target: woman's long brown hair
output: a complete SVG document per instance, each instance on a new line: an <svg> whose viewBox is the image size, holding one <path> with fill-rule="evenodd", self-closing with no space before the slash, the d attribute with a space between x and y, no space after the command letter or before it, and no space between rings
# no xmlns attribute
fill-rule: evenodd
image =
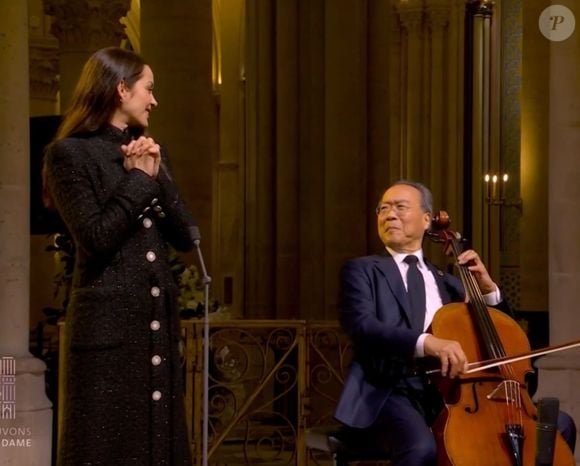
<svg viewBox="0 0 580 466"><path fill-rule="evenodd" d="M97 51L88 59L83 68L74 92L70 106L57 132L55 140L59 140L73 135L90 133L100 130L107 125L114 111L120 104L117 88L118 84L123 82L129 90L142 74L145 63L140 56L131 51L115 47L108 47Z"/></svg>
<svg viewBox="0 0 580 466"><path fill-rule="evenodd" d="M131 51L115 47L107 47L99 50L92 55L85 64L74 92L70 106L59 127L53 142L75 135L84 135L96 132L108 125L109 121L115 110L121 104L117 89L118 84L122 81L129 90L140 77L146 64L140 56ZM55 207L46 182L46 168L43 162L42 174L43 186L42 195L43 203L46 208L51 209ZM45 149L50 150L52 143Z"/></svg>

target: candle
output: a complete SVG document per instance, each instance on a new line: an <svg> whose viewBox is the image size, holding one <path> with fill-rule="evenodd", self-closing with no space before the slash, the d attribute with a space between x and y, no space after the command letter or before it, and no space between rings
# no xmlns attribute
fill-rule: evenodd
<svg viewBox="0 0 580 466"><path fill-rule="evenodd" d="M498 176L494 174L492 177L492 199L495 200L496 200L497 192L497 186Z"/></svg>
<svg viewBox="0 0 580 466"><path fill-rule="evenodd" d="M490 200L491 190L490 192L491 187L489 182L490 180L490 176L489 174L485 174L484 178L485 186L486 199L489 200Z"/></svg>
<svg viewBox="0 0 580 466"><path fill-rule="evenodd" d="M506 184L509 178L507 173L504 173L502 179L502 183L500 187L500 198L501 200L505 200L506 194Z"/></svg>

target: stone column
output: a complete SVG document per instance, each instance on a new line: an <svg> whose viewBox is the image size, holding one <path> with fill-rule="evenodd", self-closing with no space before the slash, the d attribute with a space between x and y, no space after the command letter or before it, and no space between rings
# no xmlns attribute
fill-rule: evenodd
<svg viewBox="0 0 580 466"><path fill-rule="evenodd" d="M465 141L471 145L467 149L470 154L471 172L465 175L471 177L471 197L472 245L479 252L488 269L492 269L492 264L490 250L490 238L491 234L490 211L484 203L483 177L485 172L490 169L490 108L491 76L491 30L492 4L484 1L470 2L467 13L470 27L466 34L471 34L472 49L470 66L471 78L471 90L469 98L471 99L471 115L465 115L471 118L471 141Z"/></svg>
<svg viewBox="0 0 580 466"><path fill-rule="evenodd" d="M245 240L246 246L245 269L245 307L257 318L267 318L272 316L272 311L275 307L275 266L273 254L275 248L274 237L275 213L272 207L275 202L275 187L273 154L275 154L274 125L273 115L275 91L275 76L272 64L275 59L274 3L257 0L249 0L246 7L247 15L247 48L246 123L245 204Z"/></svg>
<svg viewBox="0 0 580 466"><path fill-rule="evenodd" d="M325 279L325 263L319 256L325 245L325 232L323 227L319 227L321 214L324 210L325 198L324 175L325 167L326 129L326 112L325 99L326 79L325 48L325 1L314 2L299 2L300 15L298 37L299 56L298 129L300 140L298 154L299 173L297 189L300 194L298 201L300 214L299 237L299 261L300 265L299 282L299 314L300 318L319 319L327 318L324 295ZM249 106L248 113L253 110Z"/></svg>
<svg viewBox="0 0 580 466"><path fill-rule="evenodd" d="M387 41L391 44L390 65L391 70L388 74L389 83L388 90L388 94L391 100L389 107L389 120L388 124L389 132L389 150L384 153L390 153L387 163L388 167L389 179L385 179L384 175L382 175L380 190L385 190L390 182L400 179L404 177L403 157L404 149L404 142L402 139L402 128L404 125L402 118L404 97L402 92L403 86L403 79L402 74L403 64L402 60L403 54L403 30L398 14L389 7L390 12L390 26L391 30ZM372 219L373 222L369 229L376 239L376 219ZM379 247L381 243L376 243ZM379 195L376 199L380 199Z"/></svg>
<svg viewBox="0 0 580 466"><path fill-rule="evenodd" d="M465 2L461 0L449 0L448 23L446 33L446 42L448 47L445 52L446 64L444 87L447 98L445 102L446 107L445 116L445 148L442 162L447 178L446 186L440 206L444 206L453 217L453 225L460 231L465 231L465 224L463 207L464 197L463 179L464 167L464 143L463 139L464 131L464 75L465 35L464 31L465 15Z"/></svg>
<svg viewBox="0 0 580 466"><path fill-rule="evenodd" d="M578 241L580 234L580 222L577 215L580 192L580 165L578 161L578 148L580 144L580 127L577 122L580 111L580 92L577 87L580 77L580 38L576 30L569 38L560 42L550 42L549 135L549 202L548 231L549 261L549 301L550 345L576 340L580 334L580 320L578 316L578 304L580 300L580 248ZM539 385L536 397L555 396L560 399L561 408L571 414L580 427L580 350L571 350L541 359L538 363L539 370ZM580 0L566 2L573 11L579 11ZM580 457L580 450L576 448L577 462Z"/></svg>
<svg viewBox="0 0 580 466"><path fill-rule="evenodd" d="M126 15L130 7L131 0L44 0L45 13L54 17L51 28L52 33L60 42L60 77L61 109L66 111L81 70L84 63L92 53L102 47L120 45L125 36L124 27L119 20Z"/></svg>
<svg viewBox="0 0 580 466"><path fill-rule="evenodd" d="M0 32L2 30L0 52L0 80L4 94L0 102L0 170L0 195L3 200L0 210L0 358L12 358L15 362L15 411L5 410L13 395L4 390L13 377L0 379L0 390L3 396L0 400L0 457L4 465L51 465L51 438L52 416L51 405L44 392L45 388L44 378L45 364L31 356L28 350L29 320L29 155L28 104L29 98L28 75L28 25L27 2L16 1L0 2ZM13 368L4 363L3 368Z"/></svg>
<svg viewBox="0 0 580 466"><path fill-rule="evenodd" d="M404 93L402 114L404 123L403 127L404 131L402 138L402 151L404 164L403 177L429 183L422 178L423 152L423 131L422 127L423 115L421 106L423 99L423 46L422 42L423 26L423 3L417 0L400 1L397 6L402 26L406 34L406 54L404 48L402 57L404 61L402 89Z"/></svg>
<svg viewBox="0 0 580 466"><path fill-rule="evenodd" d="M426 65L428 70L427 74L428 98L424 100L429 107L427 123L429 136L425 145L425 182L432 192L437 208L449 210L445 194L451 177L448 172L447 160L457 160L447 149L446 138L448 104L445 86L445 78L449 70L444 61L448 55L446 30L448 25L450 10L448 0L431 0L425 4L427 26L430 33L430 57ZM437 264L444 264L448 262L443 249L440 245L426 242L425 249L430 260ZM455 212L448 212L452 217L453 225L456 221Z"/></svg>
<svg viewBox="0 0 580 466"><path fill-rule="evenodd" d="M429 170L430 177L428 181L431 190L436 199L441 199L443 188L447 181L444 175L443 155L445 150L445 119L446 109L444 79L446 71L445 62L445 31L449 17L449 8L446 0L427 3L426 8L426 17L431 34L430 87L430 107Z"/></svg>
<svg viewBox="0 0 580 466"><path fill-rule="evenodd" d="M219 8L220 2L214 2L213 20L215 32L214 55L214 86L219 114L217 128L219 140L216 155L216 169L213 188L214 198L213 207L214 229L212 235L214 239L212 255L214 259L215 269L212 274L212 286L214 295L224 306L228 306L233 317L243 317L244 264L241 252L244 248L245 195L244 168L245 140L244 128L245 72L246 67L245 52L246 23L245 16L245 0L229 0L226 8Z"/></svg>
<svg viewBox="0 0 580 466"><path fill-rule="evenodd" d="M274 237L275 245L275 300L276 318L293 318L298 307L299 265L299 225L300 219L299 196L295 194L299 176L299 125L298 121L299 85L299 47L297 39L299 28L299 10L297 2L279 2L276 7L275 26L276 33L275 60L275 140L274 171L276 180L275 187L275 208L276 212ZM306 460L303 458L297 458L298 464Z"/></svg>
<svg viewBox="0 0 580 466"><path fill-rule="evenodd" d="M367 195L366 204L360 207L361 211L366 213L380 198L389 181L398 178L399 156L398 145L400 104L398 99L399 93L390 89L398 89L399 84L398 77L400 34L398 20L389 2L369 2L368 18L367 71L368 82L367 86L367 166L373 168L367 172ZM368 251L380 251L381 244L376 231L376 216L367 214L367 231L366 242Z"/></svg>

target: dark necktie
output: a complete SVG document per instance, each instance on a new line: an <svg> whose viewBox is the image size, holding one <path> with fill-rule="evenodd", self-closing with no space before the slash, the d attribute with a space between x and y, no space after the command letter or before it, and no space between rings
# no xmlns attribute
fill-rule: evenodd
<svg viewBox="0 0 580 466"><path fill-rule="evenodd" d="M411 317L413 328L423 332L426 306L425 283L422 274L417 267L418 259L415 255L407 255L403 260L408 264L407 279L407 290L411 307L412 316Z"/></svg>

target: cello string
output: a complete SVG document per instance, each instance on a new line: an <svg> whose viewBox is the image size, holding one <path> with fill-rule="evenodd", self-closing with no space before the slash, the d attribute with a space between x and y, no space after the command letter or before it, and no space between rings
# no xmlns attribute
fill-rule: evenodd
<svg viewBox="0 0 580 466"><path fill-rule="evenodd" d="M473 274L465 267L464 271L468 277L470 291L475 295L475 301L474 305L489 339L493 344L492 351L497 355L503 355L499 357L504 357L506 354L487 310L487 306L484 300L478 285ZM512 365L506 364L499 369L504 379L506 409L508 423L514 425L516 418L522 419L519 386L515 379L515 374Z"/></svg>
<svg viewBox="0 0 580 466"><path fill-rule="evenodd" d="M479 327L483 333L483 337L491 353L485 356L492 358L497 358L505 356L504 352L492 322L489 318L487 312L487 307L483 298L481 291L473 274L469 269L467 265L461 265L457 264L472 308L479 323ZM453 251L456 259L459 256L457 239L452 240Z"/></svg>
<svg viewBox="0 0 580 466"><path fill-rule="evenodd" d="M523 425L523 407L521 393L521 388L520 383L514 380L514 388L516 391L517 399L517 403L518 401L516 408L519 415L519 423L522 427Z"/></svg>
<svg viewBox="0 0 580 466"><path fill-rule="evenodd" d="M507 356L504 350L498 335L488 313L486 304L478 284L473 274L466 265L458 266L462 276L464 284L468 290L468 295L476 311L485 333L486 341L491 341L493 347L491 350L493 354L491 355L492 359L501 358ZM511 366L502 371L509 374L505 376L513 377L513 371ZM456 241L453 241L453 248L456 258L458 255L458 249Z"/></svg>
<svg viewBox="0 0 580 466"><path fill-rule="evenodd" d="M510 401L511 399L511 393L509 381L506 381L502 382L504 386L504 394L506 402L507 422L505 423L510 424L511 424L513 419L513 413L511 407Z"/></svg>
<svg viewBox="0 0 580 466"><path fill-rule="evenodd" d="M489 343L488 347L492 354L486 356L496 358L505 357L506 355L494 325L489 315L486 304L481 291L473 273L469 270L467 265L460 265L458 264L460 275L473 310L480 324L477 328L481 329L485 341ZM513 368L509 363L499 368L503 378L507 423L514 426L516 417L520 420L519 425L522 426L521 400L519 388L519 384L514 380L515 376ZM451 242L454 255L456 260L459 254L458 247L458 243L454 237Z"/></svg>

